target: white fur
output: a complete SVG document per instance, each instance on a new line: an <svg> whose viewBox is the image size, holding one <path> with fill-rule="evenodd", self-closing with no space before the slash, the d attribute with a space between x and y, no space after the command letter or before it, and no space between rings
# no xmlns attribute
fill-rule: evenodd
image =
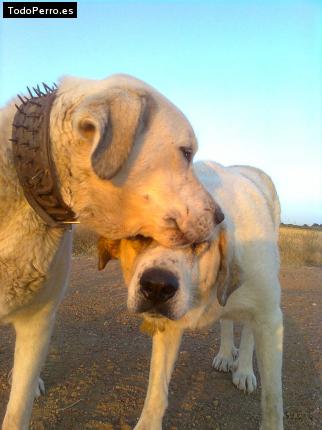
<svg viewBox="0 0 322 430"><path fill-rule="evenodd" d="M50 131L52 150L63 198L72 208L83 225L107 237L121 238L141 233L160 239L164 244L173 246L208 237L214 229L214 201L197 180L191 167L183 155L181 147L188 145L193 154L196 150L197 143L190 125L182 113L158 92L146 84L130 76L118 75L99 81L65 77L61 82L50 115ZM13 121L16 110L14 103L21 102L16 98L0 111L0 323L12 323L17 333L11 391L2 430L27 430L34 397L42 387L39 383L39 373L45 358L57 308L66 288L70 266L72 232L46 226L30 206L25 198L14 167L11 142ZM118 164L120 171L110 181L98 176L91 157L98 141L110 135L122 143L125 135L132 150L124 163ZM95 138L92 143L79 133L79 120L89 118L96 127ZM111 159L120 160L119 145L112 145ZM105 133L107 124L112 127L113 133ZM187 196L192 194L199 196L189 200ZM104 164L99 167L104 172Z"/></svg>
<svg viewBox="0 0 322 430"><path fill-rule="evenodd" d="M232 371L232 380L235 386L239 389L245 392L250 393L254 391L257 387L257 383L256 378L253 371L253 361L254 339L252 331L250 325L246 323L243 328L241 338L239 350L239 354L238 359L235 360Z"/></svg>
<svg viewBox="0 0 322 430"><path fill-rule="evenodd" d="M198 177L222 208L225 215L224 227L227 232L230 249L241 270L242 285L232 293L224 307L219 305L216 295L216 274L218 270L218 254L210 249L194 260L189 249L171 250L154 244L137 257L134 274L129 285L128 307L134 311L139 295L139 283L140 275L146 268L157 267L166 268L176 274L180 282L180 287L169 306L173 320L162 317L158 318L143 313L147 321L160 329L153 337L153 349L148 392L140 419L134 430L161 430L162 420L167 404L168 386L183 330L187 328L193 329L207 325L218 319L223 319L222 330L224 336L218 356L214 360L214 366L224 371L232 367L234 384L243 390L250 392L256 388L256 381L252 367L253 344L254 339L262 386L262 430L283 430L283 413L281 375L283 339L283 322L280 308L279 257L277 241L277 234L279 223L279 203L274 187L269 177L259 170L251 167L225 167L212 162L199 162L195 166ZM232 333L232 324L231 320L241 321L244 325L238 360L234 362L235 350Z"/></svg>
<svg viewBox="0 0 322 430"><path fill-rule="evenodd" d="M53 326L57 306L62 298L68 283L68 277L70 269L70 259L72 244L72 231L66 231L61 239L57 249L52 249L55 253L50 265L37 285L37 290L32 294L22 294L22 305L15 308L15 300L9 302L13 310L3 317L2 322L13 323L16 333L16 342L10 395L6 413L2 427L3 430L27 430L33 401L33 398L39 394L39 390L44 391L44 387L39 376L40 371L45 359ZM5 297L1 296L4 302Z"/></svg>
<svg viewBox="0 0 322 430"><path fill-rule="evenodd" d="M233 322L228 320L220 320L221 335L221 339L220 348L218 354L214 357L212 365L217 370L223 372L228 372L232 370L238 355L238 351L234 344L233 327Z"/></svg>
<svg viewBox="0 0 322 430"><path fill-rule="evenodd" d="M254 340L252 331L248 324L244 324L242 331L239 349L236 348L234 342L233 325L233 321L229 320L220 320L221 334L220 348L218 354L214 357L212 365L217 370L223 372L232 372L232 382L237 388L245 392L250 393L256 389L257 383L253 370L253 360Z"/></svg>

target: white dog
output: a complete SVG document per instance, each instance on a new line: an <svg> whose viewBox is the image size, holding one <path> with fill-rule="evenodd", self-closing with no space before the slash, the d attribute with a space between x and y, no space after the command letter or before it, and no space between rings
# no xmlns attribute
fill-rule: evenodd
<svg viewBox="0 0 322 430"><path fill-rule="evenodd" d="M255 387L251 362L254 336L262 388L262 430L283 430L283 418L281 374L283 337L283 324L280 306L279 257L277 241L280 215L280 207L275 189L269 177L258 169L244 166L224 167L212 162L205 162L194 165L199 179L218 202L223 210L226 219L218 226L212 240L175 250L167 249L150 239L140 237L131 240L111 241L102 238L99 242L99 268L103 268L109 258L120 258L125 281L128 286L128 310L144 315L144 327L153 334L153 345L148 392L136 430L160 430L167 405L168 386L184 329L202 327L218 319L239 320L245 324L241 342L242 354L234 372L236 385L246 385L249 392ZM231 340L231 321L222 328L230 333L214 362L215 367L220 367L219 360L229 366L233 359L233 344Z"/></svg>
<svg viewBox="0 0 322 430"><path fill-rule="evenodd" d="M191 166L191 161L196 149L196 140L190 125L181 112L159 93L145 83L128 76L118 75L101 81L67 78L62 80L57 91L50 96L55 96L50 111L31 113L41 105L41 95L27 102L15 100L0 111L0 323L13 323L16 333L16 340L11 391L2 430L27 430L34 396L44 385L39 379L40 370L45 358L58 304L63 296L69 273L72 242L72 232L66 228L48 226L27 202L14 165L13 144L17 146L17 140L10 141L14 133L25 133L30 142L21 141L22 145L29 144L28 155L39 146L39 129L30 129L20 121L36 121L41 118L50 125L40 132L50 136L50 149L57 176L57 184L63 200L75 214L81 223L100 234L115 239L141 234L150 236L167 246L173 247L207 239L212 233L215 225L222 220L223 215L209 194L198 181ZM29 106L28 116L24 106ZM19 104L17 113L14 102ZM38 179L37 173L31 180Z"/></svg>

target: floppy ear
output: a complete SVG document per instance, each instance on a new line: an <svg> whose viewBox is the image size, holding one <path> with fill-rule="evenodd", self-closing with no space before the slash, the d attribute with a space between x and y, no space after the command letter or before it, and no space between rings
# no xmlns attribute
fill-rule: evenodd
<svg viewBox="0 0 322 430"><path fill-rule="evenodd" d="M94 99L90 100L85 100L85 104L81 105L75 114L74 125L78 133L82 139L90 143L94 147L91 157L91 163L94 171L100 178L106 180L112 178L121 168L128 156L143 125L147 108L146 96L128 90L113 89L106 100L100 101Z"/></svg>
<svg viewBox="0 0 322 430"><path fill-rule="evenodd" d="M219 270L217 276L216 282L217 292L217 297L218 301L221 306L225 306L226 303L229 297L241 284L241 270L237 263L235 258L233 254L233 250L230 248L226 229L223 228L220 233L219 237L218 248L219 246L220 259Z"/></svg>
<svg viewBox="0 0 322 430"><path fill-rule="evenodd" d="M119 257L120 245L120 240L109 240L103 237L100 237L97 243L98 257L98 270L103 270L108 262L112 259L116 259Z"/></svg>

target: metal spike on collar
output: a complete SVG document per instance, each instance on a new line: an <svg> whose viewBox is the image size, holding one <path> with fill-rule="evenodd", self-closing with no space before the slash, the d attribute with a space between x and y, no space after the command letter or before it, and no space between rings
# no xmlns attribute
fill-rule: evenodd
<svg viewBox="0 0 322 430"><path fill-rule="evenodd" d="M40 97L43 95L45 94L41 93L42 92L38 90L38 88L33 87L33 89L37 96Z"/></svg>
<svg viewBox="0 0 322 430"><path fill-rule="evenodd" d="M47 94L51 92L51 89L46 83L42 82L42 84Z"/></svg>
<svg viewBox="0 0 322 430"><path fill-rule="evenodd" d="M22 108L16 104L15 105L16 108L21 114L26 115Z"/></svg>
<svg viewBox="0 0 322 430"><path fill-rule="evenodd" d="M56 88L57 90L57 84L55 88L55 86L51 87L44 82L42 82L42 84L47 94L50 94L54 92L55 90Z"/></svg>
<svg viewBox="0 0 322 430"><path fill-rule="evenodd" d="M42 82L44 89L43 91L40 87L39 84L35 87L32 87L32 90L27 85L27 90L29 94L29 98L25 96L21 96L19 93L17 96L23 105L27 105L27 103L30 103L39 107L41 106L36 100L41 97L45 97L49 95L54 93L58 88L57 84L53 82L53 86L51 87L47 84L45 82ZM21 106L19 106L15 104L16 107L19 112L25 115L26 115ZM33 89L34 93L32 92Z"/></svg>
<svg viewBox="0 0 322 430"><path fill-rule="evenodd" d="M32 100L34 97L34 96L31 91L29 87L27 85L27 89Z"/></svg>
<svg viewBox="0 0 322 430"><path fill-rule="evenodd" d="M24 106L26 103L26 101L22 98L23 97L18 94L17 96Z"/></svg>
<svg viewBox="0 0 322 430"><path fill-rule="evenodd" d="M42 96L46 96L46 95L41 89L38 83L37 86L38 87L36 87L38 91Z"/></svg>

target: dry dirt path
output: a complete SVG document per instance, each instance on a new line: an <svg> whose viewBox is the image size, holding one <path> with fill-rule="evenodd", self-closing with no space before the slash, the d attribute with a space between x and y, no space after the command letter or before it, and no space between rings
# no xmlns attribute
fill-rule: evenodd
<svg viewBox="0 0 322 430"><path fill-rule="evenodd" d="M60 309L46 365L42 374L47 390L46 395L34 403L32 430L130 430L135 424L142 408L147 386L151 339L139 331L139 320L127 314L125 305L126 291L120 284L120 273L117 263L112 262L103 273L97 272L95 259L77 256L73 261L71 288ZM258 430L260 406L258 389L253 395L244 395L232 385L230 375L219 373L211 369L212 359L218 348L218 325L211 329L185 335L170 388L170 406L164 421L164 430L222 429L233 430ZM283 268L281 272L285 324L284 389L286 430L322 429L318 406L321 401L321 357L322 343L321 336L322 268ZM0 327L0 421L2 420L9 392L6 377L12 362L13 334L9 327Z"/></svg>

